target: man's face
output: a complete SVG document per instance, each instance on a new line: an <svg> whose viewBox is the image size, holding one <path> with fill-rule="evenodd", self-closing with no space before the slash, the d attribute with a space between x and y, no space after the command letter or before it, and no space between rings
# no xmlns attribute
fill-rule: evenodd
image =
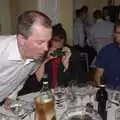
<svg viewBox="0 0 120 120"><path fill-rule="evenodd" d="M31 33L27 39L23 38L25 39L22 40L23 42L22 46L24 58L39 59L43 58L43 57L45 53L48 49L48 43L51 38L52 34L52 28L47 28L41 25L38 24L40 23L36 23L32 26L31 31Z"/></svg>
<svg viewBox="0 0 120 120"><path fill-rule="evenodd" d="M120 25L116 27L115 32L115 39L118 44L120 44Z"/></svg>

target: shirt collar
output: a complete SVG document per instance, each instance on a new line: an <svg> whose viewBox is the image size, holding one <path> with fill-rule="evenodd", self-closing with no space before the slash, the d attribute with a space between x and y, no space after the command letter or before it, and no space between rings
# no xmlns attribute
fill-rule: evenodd
<svg viewBox="0 0 120 120"><path fill-rule="evenodd" d="M8 60L12 60L15 61L13 60L18 61L24 61L24 64L28 64L32 61L35 61L33 59L29 59L23 60L23 59L19 51L17 40L16 34L15 36L14 34L11 38L12 39L10 44L9 45L7 49L8 54L9 52L8 59Z"/></svg>

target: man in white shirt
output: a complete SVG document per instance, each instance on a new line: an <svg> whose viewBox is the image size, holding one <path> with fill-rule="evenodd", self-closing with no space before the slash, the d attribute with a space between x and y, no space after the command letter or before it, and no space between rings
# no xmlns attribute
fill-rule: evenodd
<svg viewBox="0 0 120 120"><path fill-rule="evenodd" d="M73 41L75 46L78 46L82 48L84 47L84 42L85 38L84 31L84 25L82 19L84 19L83 9L82 11L82 9L78 9L77 11L76 9L76 15L77 19L75 20L74 27L74 40Z"/></svg>
<svg viewBox="0 0 120 120"><path fill-rule="evenodd" d="M102 10L103 14L103 19L107 21L110 21L109 11L109 7L107 6L105 6L105 8L104 6Z"/></svg>
<svg viewBox="0 0 120 120"><path fill-rule="evenodd" d="M45 53L48 49L48 43L51 38L52 34L52 27L51 20L44 14L40 12L36 11L25 11L25 12L21 14L18 18L17 31L17 35L7 36L1 36L0 39L0 86L0 102L1 102L7 98L12 98L12 99L16 97L17 93L22 87L25 81L30 74L35 71L35 69L41 61Z"/></svg>
<svg viewBox="0 0 120 120"><path fill-rule="evenodd" d="M91 45L93 45L93 46L96 50L98 53L100 49L105 46L111 43L112 41L113 43L114 31L114 25L113 23L102 19L102 12L100 10L96 10L93 14L95 20L95 24L93 25L92 26L89 32L90 32L89 37L88 39Z"/></svg>

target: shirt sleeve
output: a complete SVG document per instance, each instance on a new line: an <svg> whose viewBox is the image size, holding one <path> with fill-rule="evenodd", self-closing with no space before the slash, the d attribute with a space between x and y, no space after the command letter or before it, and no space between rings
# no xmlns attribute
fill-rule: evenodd
<svg viewBox="0 0 120 120"><path fill-rule="evenodd" d="M11 99L16 99L19 91L23 88L24 82L20 84L17 89L14 89L16 90L7 97Z"/></svg>
<svg viewBox="0 0 120 120"><path fill-rule="evenodd" d="M96 59L96 63L95 64L97 68L101 68L105 69L105 67L107 63L106 60L107 62L107 55L104 49L101 49L101 50L98 55Z"/></svg>

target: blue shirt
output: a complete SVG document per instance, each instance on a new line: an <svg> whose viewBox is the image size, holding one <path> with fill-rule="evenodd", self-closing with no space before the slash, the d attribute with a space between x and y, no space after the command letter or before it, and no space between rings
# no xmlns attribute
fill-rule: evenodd
<svg viewBox="0 0 120 120"><path fill-rule="evenodd" d="M106 82L106 84L112 86L116 88L116 87L120 87L120 48L116 43L112 43L108 45L102 49L101 50L99 53L99 54L96 61L96 67L98 68L102 68L104 69L104 73Z"/></svg>

